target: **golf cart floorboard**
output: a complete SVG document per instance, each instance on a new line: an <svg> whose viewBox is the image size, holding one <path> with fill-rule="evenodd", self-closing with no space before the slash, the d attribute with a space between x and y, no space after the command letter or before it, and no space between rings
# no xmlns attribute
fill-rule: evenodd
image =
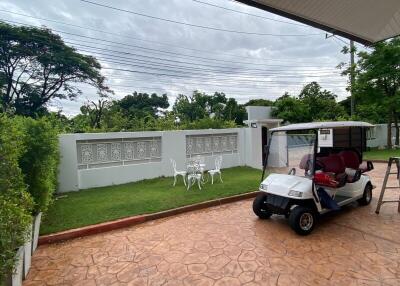
<svg viewBox="0 0 400 286"><path fill-rule="evenodd" d="M349 199L351 199L351 197L343 196L340 195L336 195L334 200L339 204Z"/></svg>
<svg viewBox="0 0 400 286"><path fill-rule="evenodd" d="M335 201L337 202L339 206L343 206L351 203L355 201L356 201L362 197L363 196L354 197L350 197L346 196L336 195L335 197ZM324 208L320 213L321 214L323 214L332 211L329 209Z"/></svg>

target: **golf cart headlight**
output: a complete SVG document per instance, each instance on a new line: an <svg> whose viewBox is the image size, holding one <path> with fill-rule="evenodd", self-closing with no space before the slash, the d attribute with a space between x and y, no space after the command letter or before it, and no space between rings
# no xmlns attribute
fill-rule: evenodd
<svg viewBox="0 0 400 286"><path fill-rule="evenodd" d="M302 192L293 190L290 190L288 195L294 197L302 197Z"/></svg>
<svg viewBox="0 0 400 286"><path fill-rule="evenodd" d="M268 186L265 184L261 184L260 187L260 189L264 190L268 190L267 189Z"/></svg>

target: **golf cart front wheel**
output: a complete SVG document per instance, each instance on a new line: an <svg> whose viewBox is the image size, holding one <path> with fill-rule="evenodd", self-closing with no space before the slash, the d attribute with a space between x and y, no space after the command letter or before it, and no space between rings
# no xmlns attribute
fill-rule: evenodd
<svg viewBox="0 0 400 286"><path fill-rule="evenodd" d="M360 199L358 201L360 205L369 205L372 200L372 188L371 184L368 183L365 188L363 193L363 197Z"/></svg>
<svg viewBox="0 0 400 286"><path fill-rule="evenodd" d="M307 235L312 232L316 222L316 217L315 213L312 209L302 206L297 206L290 212L289 219L289 223L292 229L298 234L303 235Z"/></svg>
<svg viewBox="0 0 400 286"><path fill-rule="evenodd" d="M265 203L265 202L267 195L263 193L261 193L257 195L253 202L253 211L259 218L264 219L269 219L272 214L273 213L269 211Z"/></svg>

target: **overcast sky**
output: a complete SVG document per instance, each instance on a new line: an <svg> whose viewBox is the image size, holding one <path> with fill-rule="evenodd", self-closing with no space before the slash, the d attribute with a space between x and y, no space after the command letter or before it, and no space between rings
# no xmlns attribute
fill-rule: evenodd
<svg viewBox="0 0 400 286"><path fill-rule="evenodd" d="M0 19L32 25L46 26L57 31L69 45L73 45L83 53L96 56L101 63L109 86L115 91L114 98L120 98L133 91L153 93L168 93L171 105L178 94L190 94L195 89L207 92L221 91L243 103L253 98L275 99L286 92L296 95L306 83L314 80L319 82L323 87L336 93L340 100L348 96L346 90L347 80L336 67L341 62L348 61L348 57L340 53L347 39L331 37L325 40L325 32L292 21L282 17L229 0L200 0L204 3L191 0L113 0L92 0L94 2L133 12L133 13L107 8L76 0L2 0L0 4ZM52 102L52 109L61 109L67 115L77 114L82 103L90 99L96 98L96 90L89 86L81 85L83 95L74 102L66 101ZM169 22L133 14L138 13L185 23L237 32L218 31ZM252 16L204 4L206 3L260 16ZM8 12L18 13L23 15L12 14Z"/></svg>

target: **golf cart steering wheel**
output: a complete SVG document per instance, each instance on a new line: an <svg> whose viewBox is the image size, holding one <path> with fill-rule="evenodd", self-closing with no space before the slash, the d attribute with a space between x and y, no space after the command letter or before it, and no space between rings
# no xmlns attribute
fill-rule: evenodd
<svg viewBox="0 0 400 286"><path fill-rule="evenodd" d="M297 169L293 168L289 170L291 171L288 172L288 175L295 175L296 174L296 170Z"/></svg>

